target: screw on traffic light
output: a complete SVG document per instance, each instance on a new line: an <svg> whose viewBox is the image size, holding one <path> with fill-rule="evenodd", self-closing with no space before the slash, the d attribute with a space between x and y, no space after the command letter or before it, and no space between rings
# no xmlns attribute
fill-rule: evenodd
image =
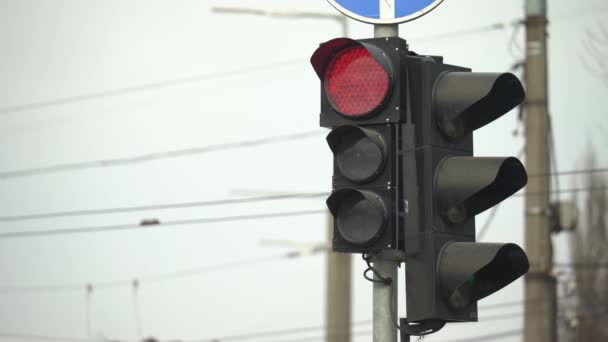
<svg viewBox="0 0 608 342"><path fill-rule="evenodd" d="M525 95L522 85L516 77L509 73L474 73L467 69L444 64L442 57L410 56L409 68L411 119L408 123L412 137L405 138L403 161L404 200L409 207L404 224L404 248L406 255L407 316L410 322L451 321L477 321L477 301L501 289L527 272L529 265L525 253L519 246L509 243L501 244L475 243L475 216L504 200L525 186L527 182L527 174L521 162L513 157L473 157L473 131L497 119L521 103Z"/></svg>
<svg viewBox="0 0 608 342"><path fill-rule="evenodd" d="M320 126L333 129L326 138L334 157L333 191L327 200L328 207L334 218L334 236L332 247L335 252L366 253L397 248L402 232L402 212L400 171L401 129L399 123L403 121L402 103L405 89L402 74L406 71L403 56L408 54L406 42L395 37L378 39L354 40L343 38L333 39L321 45L311 57L311 63L321 81L321 103Z"/></svg>

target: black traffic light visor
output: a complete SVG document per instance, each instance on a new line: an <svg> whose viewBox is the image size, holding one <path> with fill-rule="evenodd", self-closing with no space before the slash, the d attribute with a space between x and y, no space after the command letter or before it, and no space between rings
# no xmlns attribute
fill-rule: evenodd
<svg viewBox="0 0 608 342"><path fill-rule="evenodd" d="M330 148L334 154L337 168L340 173L352 182L359 183L363 183L371 180L377 176L382 170L386 161L387 147L382 137L378 132L352 125L345 125L336 128L329 133L326 139Z"/></svg>
<svg viewBox="0 0 608 342"><path fill-rule="evenodd" d="M502 158L490 157L446 157L439 163L435 176L435 188L438 198L438 203L442 216L447 223L459 224L501 202L525 186L528 179L525 169L521 162L515 157Z"/></svg>
<svg viewBox="0 0 608 342"><path fill-rule="evenodd" d="M440 130L449 139L458 139L487 124L497 119L522 103L525 97L525 92L523 86L517 77L511 73L484 73L462 72L446 72L436 81L434 99L434 110Z"/></svg>
<svg viewBox="0 0 608 342"><path fill-rule="evenodd" d="M319 48L312 54L310 61L314 69L320 80L324 80L325 71L335 54L339 51L348 47L359 46L366 48L370 54L382 67L388 74L391 79L393 72L389 61L382 55L382 51L378 48L372 45L360 42L359 41L347 38L336 38L321 44Z"/></svg>
<svg viewBox="0 0 608 342"><path fill-rule="evenodd" d="M526 273L529 268L529 261L524 251L515 244L509 243L505 244L460 242L452 242L445 245L440 252L438 268L442 293L452 307L457 308L464 308L485 297L503 288Z"/></svg>

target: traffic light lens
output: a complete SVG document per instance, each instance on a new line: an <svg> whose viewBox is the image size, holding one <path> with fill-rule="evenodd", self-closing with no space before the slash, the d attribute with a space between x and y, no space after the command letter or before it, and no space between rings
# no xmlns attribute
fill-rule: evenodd
<svg viewBox="0 0 608 342"><path fill-rule="evenodd" d="M439 266L440 282L445 295L448 299L451 306L455 308L464 308L479 300L484 298L508 285L527 272L529 267L529 263L525 252L518 246L514 244L496 244L465 242L451 242L444 246L440 254Z"/></svg>
<svg viewBox="0 0 608 342"><path fill-rule="evenodd" d="M386 146L382 137L377 131L369 129L364 129L360 127L351 125L344 125L335 129L328 135L327 139L328 143L334 154L337 168L341 174L349 180L356 183L363 183L371 180L377 176L382 170L384 166L386 158Z"/></svg>
<svg viewBox="0 0 608 342"><path fill-rule="evenodd" d="M350 144L344 147L343 151L336 156L338 166L342 174L353 181L358 182L366 181L376 175L381 168L384 162L384 154L380 147L367 137L350 142Z"/></svg>
<svg viewBox="0 0 608 342"><path fill-rule="evenodd" d="M375 193L368 191L361 191L349 188L345 188L335 192L328 198L327 202L328 206L334 217L337 233L346 241L355 245L364 245L373 243L382 233L385 227L387 213L381 199Z"/></svg>
<svg viewBox="0 0 608 342"><path fill-rule="evenodd" d="M362 46L353 46L339 51L326 68L324 78L324 85L325 91L332 106L343 115L351 117L359 117L368 114L381 105L388 92L390 80L388 74L380 64L373 58L368 50Z"/></svg>

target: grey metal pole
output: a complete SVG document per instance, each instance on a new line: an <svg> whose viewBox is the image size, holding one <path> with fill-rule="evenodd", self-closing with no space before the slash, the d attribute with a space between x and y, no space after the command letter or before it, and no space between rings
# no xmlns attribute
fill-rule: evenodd
<svg viewBox="0 0 608 342"><path fill-rule="evenodd" d="M385 284L381 282L374 282L373 287L373 342L397 342L398 335L398 331L395 325L398 320L398 295L397 291L398 287L398 267L401 261L399 254L393 253L381 253L373 256L372 260L374 267L381 277L391 279L391 284ZM380 281L381 279L374 274L374 280Z"/></svg>
<svg viewBox="0 0 608 342"><path fill-rule="evenodd" d="M552 273L553 265L553 255L549 217L550 211L549 193L550 177L531 177L528 182L525 204L525 247L530 263L530 270L525 279L524 342L557 342L556 305L556 279ZM546 14L547 4L546 0L526 0L526 65L525 72L527 95L525 103L526 153L526 167L529 174L550 174L550 155L548 145L549 116L548 107L547 74L547 19Z"/></svg>
<svg viewBox="0 0 608 342"><path fill-rule="evenodd" d="M397 342L398 336L398 332L395 324L398 320L398 267L401 261L398 253L381 253L373 256L373 266L382 277L392 279L391 285L378 282L375 282L373 286L373 342ZM379 24L374 26L374 38L393 37L398 36L398 24ZM375 274L374 275L374 280L380 280Z"/></svg>
<svg viewBox="0 0 608 342"><path fill-rule="evenodd" d="M374 37L377 38L391 37L395 37L399 35L399 31L398 24L377 24L375 25L374 26Z"/></svg>

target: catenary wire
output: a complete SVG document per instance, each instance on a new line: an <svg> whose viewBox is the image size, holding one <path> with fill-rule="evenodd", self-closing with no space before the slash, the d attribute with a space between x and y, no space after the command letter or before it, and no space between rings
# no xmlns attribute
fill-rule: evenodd
<svg viewBox="0 0 608 342"><path fill-rule="evenodd" d="M11 293L52 292L85 292L90 295L94 291L119 287L126 287L133 286L133 282L137 280L139 287L148 284L198 276L213 272L218 272L253 266L286 259L292 259L303 256L306 254L290 252L277 255L259 257L221 263L213 265L208 265L185 270L145 275L123 279L105 281L89 282L79 282L60 284L24 285L0 286L0 293Z"/></svg>
<svg viewBox="0 0 608 342"><path fill-rule="evenodd" d="M228 71L224 71L162 81L121 88L54 99L11 106L0 107L0 115L5 114L21 112L53 106L68 104L135 93L151 90L159 89L211 80L257 72L309 62L306 60L297 59L254 66ZM448 38L460 35L467 35L487 32L505 29L511 27L523 24L523 18L509 21L502 21L454 32L449 32L412 38L412 40L426 40L430 41ZM595 14L599 12L608 10L608 8L600 7L595 9L565 14L555 18L559 20L566 19L571 17Z"/></svg>
<svg viewBox="0 0 608 342"><path fill-rule="evenodd" d="M40 340L49 341L72 342L92 342L92 339L72 337L66 337L52 336L33 334L26 334L6 332L0 332L0 338L12 339L27 340ZM107 340L102 340L105 342L110 342Z"/></svg>
<svg viewBox="0 0 608 342"><path fill-rule="evenodd" d="M265 201L305 198L314 198L326 196L330 194L329 192L311 192L309 193L291 193L244 198L219 200L186 202L176 203L111 208L64 211L18 215L4 216L0 216L0 222L12 222L28 220L81 216L83 216L122 213L152 210L175 209L210 206L216 205L235 204ZM587 173L591 173L608 172L608 168L599 168L597 169L575 170L561 172L559 175L567 175ZM567 192L600 191L605 188L576 188L574 189L560 189L559 192ZM525 193L519 193L512 196L525 196ZM544 176L553 175L558 175L554 173L552 174L544 174ZM536 177L542 175L531 175L528 177ZM536 193L529 193L532 195Z"/></svg>
<svg viewBox="0 0 608 342"><path fill-rule="evenodd" d="M230 216L222 217L200 218L170 221L160 222L160 221L149 224L124 224L100 226L82 227L57 229L37 230L0 233L0 239L7 238L17 238L43 236L106 232L111 231L122 231L134 229L149 229L155 227L184 225L188 225L204 223L214 223L227 222L273 218L314 215L327 212L321 208L314 210L293 211L258 214ZM608 187L594 187L590 188L584 188L562 189L558 193L599 191L607 191ZM552 191L544 192L516 193L511 197L523 197L551 193Z"/></svg>
<svg viewBox="0 0 608 342"><path fill-rule="evenodd" d="M41 236L50 236L71 234L92 233L115 231L121 231L135 229L148 229L166 226L178 226L198 224L228 222L289 217L314 215L326 213L326 210L318 209L316 210L307 210L278 212L258 214L217 217L188 219L168 221L163 222L157 221L151 224L125 224L85 227L57 229L24 231L0 233L0 238L15 238Z"/></svg>
<svg viewBox="0 0 608 342"><path fill-rule="evenodd" d="M58 164L34 168L4 171L0 171L0 179L5 179L20 178L38 175L87 169L123 166L141 163L162 159L175 158L243 148L248 148L288 141L306 139L326 133L322 130L315 130L313 131L303 132L279 136L274 136L256 139L189 148L169 151L152 153L120 158L95 160L80 162Z"/></svg>
<svg viewBox="0 0 608 342"><path fill-rule="evenodd" d="M329 192L312 192L310 193L296 193L272 195L231 199L203 201L187 202L163 204L147 205L127 207L106 208L102 209L91 209L68 211L61 211L26 215L4 216L0 216L0 222L11 222L27 220L57 218L83 216L110 214L144 211L154 210L177 209L236 204L240 204L279 200L316 198L329 195Z"/></svg>
<svg viewBox="0 0 608 342"><path fill-rule="evenodd" d="M81 102L103 98L107 98L148 91L172 87L176 86L236 76L275 69L288 66L305 63L308 61L301 59L291 60L286 61L247 67L234 70L213 72L199 75L156 82L121 88L66 97L12 106L0 107L0 115L5 115L11 113L15 113L55 106Z"/></svg>

